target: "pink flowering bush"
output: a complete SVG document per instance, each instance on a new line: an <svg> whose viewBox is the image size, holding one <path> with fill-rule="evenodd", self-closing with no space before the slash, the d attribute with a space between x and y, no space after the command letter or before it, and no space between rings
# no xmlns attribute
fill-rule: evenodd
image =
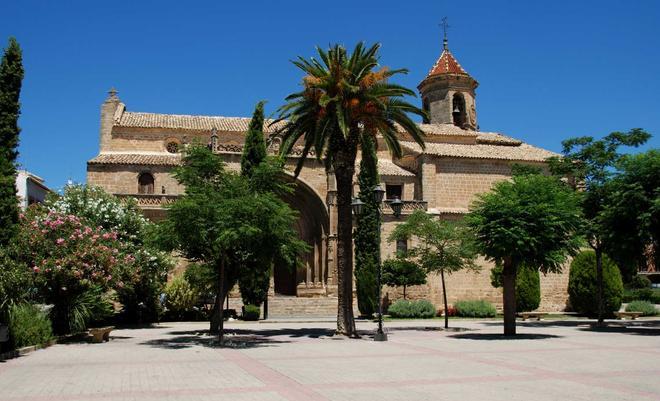
<svg viewBox="0 0 660 401"><path fill-rule="evenodd" d="M133 260L132 256L125 251L125 245L117 239L117 233L98 227L92 227L86 224L75 215L59 213L39 206L33 206L22 217L19 231L16 241L22 260L30 269L34 277L34 282L46 302L54 305L53 323L57 332L67 332L74 328L70 325L72 311L70 306L84 293L91 290L102 293L111 288L122 285L122 277L126 271L130 270Z"/></svg>

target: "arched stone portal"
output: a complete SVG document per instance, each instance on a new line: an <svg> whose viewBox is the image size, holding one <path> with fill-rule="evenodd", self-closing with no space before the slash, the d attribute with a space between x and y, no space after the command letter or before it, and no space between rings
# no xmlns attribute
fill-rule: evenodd
<svg viewBox="0 0 660 401"><path fill-rule="evenodd" d="M287 176L294 184L294 190L291 194L287 194L283 198L299 215L294 227L299 234L300 238L310 246L310 250L302 258L302 265L294 269L280 263L276 263L273 270L273 289L276 294L294 296L314 296L325 295L328 274L327 267L327 239L329 220L326 205L316 192L301 180Z"/></svg>

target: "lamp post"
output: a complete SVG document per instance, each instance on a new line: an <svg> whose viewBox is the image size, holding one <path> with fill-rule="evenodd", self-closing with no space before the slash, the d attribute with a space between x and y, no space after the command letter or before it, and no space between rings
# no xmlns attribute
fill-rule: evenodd
<svg viewBox="0 0 660 401"><path fill-rule="evenodd" d="M377 260L378 269L377 276L377 284L378 292L377 296L378 306L378 327L374 337L374 341L387 341L387 334L383 331L382 310L382 272L380 248L381 240L381 225L383 212L381 207L386 191L378 184L372 191L372 198L376 204L378 209L377 232L377 241L378 245ZM400 199L396 198L388 203L394 214L397 219L401 214L403 203ZM351 204L354 214L359 216L363 212L364 203L360 199L355 197Z"/></svg>

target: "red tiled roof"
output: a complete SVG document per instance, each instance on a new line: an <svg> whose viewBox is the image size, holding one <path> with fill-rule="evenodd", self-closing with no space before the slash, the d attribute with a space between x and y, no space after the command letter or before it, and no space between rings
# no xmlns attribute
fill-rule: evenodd
<svg viewBox="0 0 660 401"><path fill-rule="evenodd" d="M445 74L456 74L469 76L469 74L463 69L459 63L448 49L444 49L441 55L431 69L428 75L429 76Z"/></svg>

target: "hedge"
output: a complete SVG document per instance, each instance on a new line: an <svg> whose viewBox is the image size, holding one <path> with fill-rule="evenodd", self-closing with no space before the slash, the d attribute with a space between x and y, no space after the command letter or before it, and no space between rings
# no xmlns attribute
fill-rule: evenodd
<svg viewBox="0 0 660 401"><path fill-rule="evenodd" d="M454 304L454 308L456 309L456 315L462 317L473 317L480 318L491 317L495 317L497 313L496 308L490 303L484 300L467 300L465 301L459 301Z"/></svg>
<svg viewBox="0 0 660 401"><path fill-rule="evenodd" d="M572 262L570 267L568 291L570 303L574 311L591 316L597 315L598 311L598 287L596 269L596 256L594 251L584 251L577 255ZM621 305L623 294L623 285L621 275L619 269L609 257L603 254L603 281L604 285L603 292L603 312L607 315L611 315L613 312L618 311Z"/></svg>

